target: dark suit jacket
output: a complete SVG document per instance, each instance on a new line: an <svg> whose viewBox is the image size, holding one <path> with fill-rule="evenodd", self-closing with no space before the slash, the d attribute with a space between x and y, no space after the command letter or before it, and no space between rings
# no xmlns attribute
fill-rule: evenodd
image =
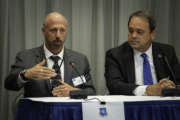
<svg viewBox="0 0 180 120"><path fill-rule="evenodd" d="M28 80L28 82L24 83L19 83L18 80L19 73L25 69L31 68L32 67L41 62L45 57L43 46L39 46L41 47L34 48L29 50L27 50L20 52L17 54L15 64L14 63L11 67L11 70L9 74L6 78L5 83L5 88L9 89L10 90L20 90L23 86L24 88L24 96L27 97L45 97L52 96L49 80ZM80 75L85 75L87 83L83 89L87 91L89 95L94 94L95 94L95 92L93 88L92 83L90 72L89 61L88 63L87 57L81 54L65 48L64 51L64 81L69 84L73 86L72 78L78 77L79 76L77 72L69 65L70 62L74 62L75 64L76 69L77 69ZM78 88L82 88L82 85L79 85Z"/></svg>
<svg viewBox="0 0 180 120"><path fill-rule="evenodd" d="M125 43L118 47L110 49L110 50L106 52L105 72L106 83L109 90L110 94L117 95L133 95L133 91L137 86L135 83L135 72L134 57L133 50L126 41ZM152 51L154 64L157 77L158 81L163 78L170 76L170 79L173 80L172 76L166 63L164 60L165 55L166 57L167 58L169 63L173 70L175 70L176 66L179 64L173 47L169 45L153 42L152 45ZM177 81L179 81L179 78L177 78Z"/></svg>

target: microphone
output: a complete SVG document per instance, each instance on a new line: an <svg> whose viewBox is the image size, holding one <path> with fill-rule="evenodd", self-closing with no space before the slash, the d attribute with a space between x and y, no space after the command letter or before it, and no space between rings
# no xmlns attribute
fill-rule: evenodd
<svg viewBox="0 0 180 120"><path fill-rule="evenodd" d="M82 77L79 72L75 66L75 63L74 62L70 62L69 64L75 71L80 78L82 83L82 89L79 90L70 91L70 98L73 99L86 99L88 95L88 92L84 90L83 90L85 87L86 86Z"/></svg>
<svg viewBox="0 0 180 120"><path fill-rule="evenodd" d="M180 96L180 89L177 88L177 85L176 86L176 88L167 88L163 89L161 93L163 97L164 96ZM168 58L167 60L167 56L159 54L158 55L159 58L163 58L164 61L167 66L168 69L170 73L175 84L176 84L177 84L177 80L176 79L175 74L172 68L169 63ZM178 64L177 68L175 67L176 68L175 70L176 72L179 68L180 71L180 67Z"/></svg>

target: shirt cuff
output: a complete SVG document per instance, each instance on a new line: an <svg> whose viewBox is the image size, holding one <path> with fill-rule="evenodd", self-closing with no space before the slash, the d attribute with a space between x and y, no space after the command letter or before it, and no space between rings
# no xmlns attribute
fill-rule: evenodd
<svg viewBox="0 0 180 120"><path fill-rule="evenodd" d="M22 78L20 74L18 76L17 83L20 85L26 83L28 81L26 81Z"/></svg>
<svg viewBox="0 0 180 120"><path fill-rule="evenodd" d="M146 91L147 86L143 85L144 86L140 86L136 87L134 91L133 92L135 96L147 96Z"/></svg>

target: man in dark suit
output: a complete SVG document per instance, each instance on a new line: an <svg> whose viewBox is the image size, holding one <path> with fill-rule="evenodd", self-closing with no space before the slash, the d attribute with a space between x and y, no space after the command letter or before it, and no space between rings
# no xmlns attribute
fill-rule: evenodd
<svg viewBox="0 0 180 120"><path fill-rule="evenodd" d="M59 96L69 96L70 91L78 90L81 89L85 91L90 95L96 93L92 85L89 63L86 56L76 52L68 49L64 47L64 42L66 37L67 29L67 20L62 14L55 12L48 14L45 20L42 30L45 40L44 44L40 47L34 48L20 52L17 54L15 63L12 65L11 70L5 81L5 88L12 90L19 90L24 87L24 97L38 97Z"/></svg>
<svg viewBox="0 0 180 120"><path fill-rule="evenodd" d="M134 13L129 17L128 26L128 42L126 42L120 46L109 50L106 54L105 71L106 84L109 90L110 94L115 95L138 95L157 96L161 95L161 90L168 88L175 88L175 82L180 80L173 77L172 73L170 69L174 72L179 63L174 50L172 46L155 42L151 42L154 40L156 31L156 23L154 19L149 12L145 11L138 11Z"/></svg>

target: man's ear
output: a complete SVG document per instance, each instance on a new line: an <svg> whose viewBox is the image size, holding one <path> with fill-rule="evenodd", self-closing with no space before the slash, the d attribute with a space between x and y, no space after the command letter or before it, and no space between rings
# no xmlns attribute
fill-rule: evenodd
<svg viewBox="0 0 180 120"><path fill-rule="evenodd" d="M45 30L46 32L45 27L42 27L42 29L41 29L44 36L45 34Z"/></svg>
<svg viewBox="0 0 180 120"><path fill-rule="evenodd" d="M151 33L151 39L154 40L156 35L157 29L156 27Z"/></svg>

